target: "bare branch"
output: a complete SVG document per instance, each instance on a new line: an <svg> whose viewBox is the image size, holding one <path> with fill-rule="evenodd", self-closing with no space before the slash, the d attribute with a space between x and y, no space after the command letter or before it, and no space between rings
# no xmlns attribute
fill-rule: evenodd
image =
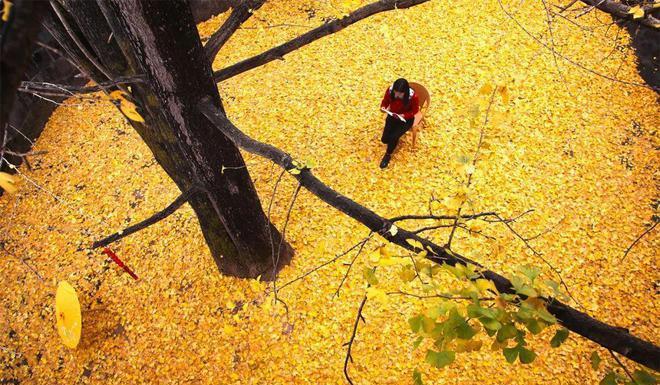
<svg viewBox="0 0 660 385"><path fill-rule="evenodd" d="M332 263L336 261L340 258L344 256L356 248L361 247L373 237L373 232L369 232L371 233L366 237L348 249L329 260L313 268L302 275L293 279L290 281L282 285L279 289L280 291L291 284L305 278L311 274Z"/></svg>
<svg viewBox="0 0 660 385"><path fill-rule="evenodd" d="M651 15L652 5L646 5L641 7L645 12L644 16L634 20L632 13L630 11L632 7L617 1L607 0L579 0L593 8L596 8L611 15L616 18L635 21L647 27L657 30L660 28L660 20Z"/></svg>
<svg viewBox="0 0 660 385"><path fill-rule="evenodd" d="M351 351L357 332L360 319L365 323L362 313L364 306L367 300L367 296L365 295L362 300L360 305L358 311L354 324L352 334L349 341L344 345L347 346L347 352L345 360L343 369L345 377L349 384L354 385L348 373L348 369L349 361L353 362Z"/></svg>
<svg viewBox="0 0 660 385"><path fill-rule="evenodd" d="M490 97L488 106L485 114L484 121L483 125L481 129L479 139L472 162L472 166L475 167L477 163L483 141L485 130L487 126L491 108L494 102L494 99L498 89L498 87L495 87L492 92ZM465 202L463 200L458 208L456 217L451 231L446 244L446 248L450 249L452 240L456 230L463 206ZM466 189L469 189L472 181L473 173L469 173L466 183Z"/></svg>
<svg viewBox="0 0 660 385"><path fill-rule="evenodd" d="M353 266L356 260L363 250L368 240L373 234L373 232L372 231L366 241L362 242L358 250L348 265L348 268L345 273L341 280L339 285L333 296L334 299L334 297L338 297L341 289L344 283L348 277Z"/></svg>
<svg viewBox="0 0 660 385"><path fill-rule="evenodd" d="M88 47L84 44L73 30L66 17L65 12L55 0L50 0L51 7L52 7L60 22L70 37L75 43L77 47L83 54L88 61L93 64L95 68L103 74L107 79L111 80L115 78L97 59L87 48Z"/></svg>
<svg viewBox="0 0 660 385"><path fill-rule="evenodd" d="M276 300L278 299L277 292L278 294L277 285L277 277L278 279L277 271L277 267L279 264L281 254L280 252L286 236L286 232L290 217L292 211L296 200L301 188L301 184L298 184L292 196L291 200L281 232L280 242L279 243L277 252L277 256L274 263L272 272L273 278L273 287L274 295Z"/></svg>
<svg viewBox="0 0 660 385"><path fill-rule="evenodd" d="M29 93L37 93L45 95L68 97L83 94L98 92L111 87L123 84L128 84L142 82L146 79L142 76L127 76L123 77L117 77L111 81L100 83L102 84L83 87L76 87L67 85L44 82L23 81L17 91Z"/></svg>
<svg viewBox="0 0 660 385"><path fill-rule="evenodd" d="M393 223L398 221L409 220L420 220L424 219L445 220L453 220L457 218L457 216L451 215L406 215L393 217L388 220ZM469 220L485 216L494 216L498 214L494 212L485 212L483 213L474 214L468 215L461 215L460 218Z"/></svg>
<svg viewBox="0 0 660 385"><path fill-rule="evenodd" d="M652 231L657 225L660 221L656 220L651 227L650 227L646 230L632 242L632 243L626 250L621 260L622 261L625 259L630 251L644 236Z"/></svg>
<svg viewBox="0 0 660 385"><path fill-rule="evenodd" d="M180 195L177 199L164 209L145 220L129 227L121 231L93 243L91 248L95 249L99 247L104 247L112 243L136 232L141 230L166 218L173 213L180 207L190 199L193 195L202 189L198 187L193 187Z"/></svg>
<svg viewBox="0 0 660 385"><path fill-rule="evenodd" d="M44 282L44 279L38 271L31 266L22 258L14 254L7 249L4 242L0 240L0 249L1 249L10 256L18 260L32 272L37 276L40 281Z"/></svg>
<svg viewBox="0 0 660 385"><path fill-rule="evenodd" d="M216 32L215 31L204 46L207 57L211 63L219 51L222 47L243 23L252 16L253 12L260 8L264 4L266 0L243 0L234 7L230 15Z"/></svg>
<svg viewBox="0 0 660 385"><path fill-rule="evenodd" d="M640 83L626 81L598 72L579 63L574 60L555 51L553 48L542 41L521 24L519 20L512 15L502 4L502 0L498 0L500 7L507 16L522 30L530 37L539 44L549 50L555 55L572 64L594 75L616 82L632 86L648 88L658 91L658 87L648 85Z"/></svg>
<svg viewBox="0 0 660 385"><path fill-rule="evenodd" d="M511 282L506 278L492 271L484 269L482 265L408 231L402 228L394 228L392 223L374 212L332 189L316 178L307 167L291 175L304 187L323 201L361 223L372 231L381 235L390 242L414 252L422 251L418 246L412 245L419 243L428 252L426 258L436 263L452 265L461 264L472 264L480 268L481 276L492 281L500 293L516 294ZM660 348L652 343L633 336L623 329L606 324L553 298L547 298L547 310L552 314L568 329L607 348L615 351L636 362L656 370L660 370ZM210 98L203 98L198 106L199 110L225 135L237 146L246 151L273 161L285 170L297 169L291 156L285 152L271 145L254 140L235 127L215 105Z"/></svg>
<svg viewBox="0 0 660 385"><path fill-rule="evenodd" d="M381 0L360 8L343 18L325 24L279 46L273 48L262 53L220 70L213 73L215 82L220 82L241 73L255 68L277 59L281 59L287 54L310 43L328 35L335 33L361 20L378 13L391 10L407 8L430 0Z"/></svg>
<svg viewBox="0 0 660 385"><path fill-rule="evenodd" d="M413 297L420 299L438 298L442 298L452 300L473 300L473 298L468 296L458 296L447 294L441 294L421 295L400 291L396 291L394 292L387 292L386 295L401 295ZM488 297L484 297L482 298L477 298L481 301L491 301L495 298Z"/></svg>

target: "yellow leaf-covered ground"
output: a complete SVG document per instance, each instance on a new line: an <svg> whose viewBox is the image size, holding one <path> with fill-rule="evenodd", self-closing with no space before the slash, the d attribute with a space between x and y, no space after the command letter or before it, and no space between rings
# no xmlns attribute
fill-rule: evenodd
<svg viewBox="0 0 660 385"><path fill-rule="evenodd" d="M508 85L512 99L506 106L499 98L493 109L496 122L485 129L492 152L477 164L470 193L470 211L496 211L509 217L534 208L514 226L527 236L554 229L531 242L552 265L559 267L574 297L593 315L658 344L657 233L649 233L622 262L623 251L646 227L658 198L658 97L650 89L622 85L584 71L558 58L561 77L550 52L537 44L504 15L496 1L433 1L415 8L382 13L305 47L279 60L220 84L229 116L249 134L286 150L300 159L317 161L315 171L327 184L385 216L426 212L429 197L449 197L458 191L464 176L457 157L474 153L480 128L469 129L469 107L483 84ZM15 258L4 253L0 263L0 379L17 379L26 384L343 384L344 343L349 338L356 311L365 290L362 268L368 261L366 254L358 260L338 299L332 299L351 255L283 289L279 294L289 307L288 315L265 294L266 284L219 276L192 211L187 205L164 221L112 246L141 279L136 282L100 253L85 250L92 241L142 219L173 201L179 193L133 130L109 102L70 101L55 111L35 149L49 152L34 161L35 171L20 170L43 189L23 178L16 194L0 197L0 239ZM550 331L531 341L539 356L532 365L507 364L500 352L484 351L459 355L455 363L442 370L428 368L421 351L413 351L407 319L426 304L394 296L387 303L368 302L354 348L353 378L357 384L411 384L413 369L418 366L428 384L596 384L602 374L590 370L589 355L597 346L573 334L559 350L548 347ZM360 2L278 1L266 3L223 48L213 66L219 69L291 38ZM287 233L298 254L280 276L280 285L300 275L366 236L367 230L303 191L296 203ZM383 117L377 109L387 84L401 76L423 84L431 91L432 106L414 152L407 137L387 170L377 168L385 147L379 141ZM591 14L580 21L595 30L590 33L558 18L553 33L558 50L586 67L640 84L632 52L612 49L614 31L609 31ZM501 239L494 243L459 232L452 247L498 272L510 272L515 264L531 263L543 268L549 279L554 275L503 228L490 224L483 230ZM83 312L82 338L77 350L69 350L58 339L53 311L56 284L65 279L77 289ZM539 2L506 2L523 25L547 43L545 12ZM268 163L246 154L246 160L263 201L268 202L277 174ZM273 220L281 226L294 185L287 177L274 202ZM223 15L199 26L202 36L209 36L227 16ZM43 276L43 282L15 257L22 258ZM448 233L436 232L432 238L442 243ZM624 31L617 43L626 44L630 37ZM380 245L377 239L367 245L368 252ZM382 288L397 287L397 282L385 282Z"/></svg>

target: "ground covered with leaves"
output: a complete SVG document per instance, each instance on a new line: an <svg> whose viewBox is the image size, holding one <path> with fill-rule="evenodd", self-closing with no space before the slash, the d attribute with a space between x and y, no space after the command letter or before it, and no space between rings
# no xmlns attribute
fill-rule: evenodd
<svg viewBox="0 0 660 385"><path fill-rule="evenodd" d="M559 280L549 266L556 266L576 301L568 302L603 321L629 329L634 334L658 344L657 235L651 231L622 260L625 250L647 228L658 209L658 96L647 88L612 81L569 64L533 39L551 45L545 11L541 3L509 1L504 6L534 37L527 35L500 8L498 2L432 1L421 6L379 14L269 64L221 83L220 88L229 117L251 136L280 147L301 160L314 160L314 171L325 183L386 217L428 212L429 199L436 196L435 213L454 214L453 196L466 195L465 213L494 211L508 218L532 210L512 224L528 241L542 256L535 255L501 223L467 227L496 239L458 229L451 247L496 271L511 274L519 264L538 266L547 278ZM347 343L366 285L363 270L377 259L372 254L384 241L375 237L366 244L338 295L334 296L354 254L349 254L288 286L283 286L366 237L369 231L302 190L295 203L286 233L297 254L280 275L278 295L288 307L273 302L272 285L219 275L188 204L164 221L111 246L141 279L134 281L99 251L89 251L90 243L140 220L168 205L180 193L118 111L108 101L70 100L55 112L34 149L49 151L32 161L35 170L20 169L19 192L0 197L0 235L6 252L1 261L0 333L1 379L29 384L124 384L147 383L198 384L341 384ZM597 384L610 363L594 371L589 363L592 352L608 353L575 334L555 350L548 343L554 332L549 329L528 340L538 357L531 365L508 364L503 355L486 344L478 351L460 354L452 364L439 370L424 363L424 349L414 349L408 318L436 304L433 300L394 295L367 302L353 348L352 376L356 384L410 384L416 367L427 384ZM266 3L220 51L213 68L220 68L284 42L361 2L277 1ZM579 19L590 31L555 17L552 38L558 52L587 68L634 83L640 83L627 33L608 30L606 16L591 14ZM431 94L431 106L415 150L406 136L387 170L377 168L385 147L379 142L384 116L377 110L385 88L400 75L425 85ZM83 311L82 341L75 351L64 347L57 336L53 311L56 283L65 279L77 289ZM476 99L482 106L490 86L507 86L508 94L496 96L484 131L487 149L475 166L471 187L465 190L466 160L473 156L484 124L471 124ZM265 206L269 203L279 171L266 161L246 154L246 162ZM416 280L404 285L395 270L385 266L379 270L379 290L424 294ZM272 219L281 228L296 185L286 175L273 202ZM227 16L222 15L199 26L201 35L208 37ZM444 245L449 228L428 233L428 237ZM409 222L406 229L424 226Z"/></svg>

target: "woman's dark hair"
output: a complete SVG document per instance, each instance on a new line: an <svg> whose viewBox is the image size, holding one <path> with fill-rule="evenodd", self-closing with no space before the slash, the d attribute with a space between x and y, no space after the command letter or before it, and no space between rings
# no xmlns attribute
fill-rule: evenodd
<svg viewBox="0 0 660 385"><path fill-rule="evenodd" d="M407 80L403 78L398 78L393 84L390 95L391 98L394 99L394 92L403 92L404 96L403 101L404 105L408 105L410 98L410 89L409 84Z"/></svg>

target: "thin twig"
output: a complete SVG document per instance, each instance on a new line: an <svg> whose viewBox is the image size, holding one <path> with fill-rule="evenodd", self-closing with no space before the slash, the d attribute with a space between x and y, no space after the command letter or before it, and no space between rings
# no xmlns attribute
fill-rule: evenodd
<svg viewBox="0 0 660 385"><path fill-rule="evenodd" d="M359 322L361 319L365 324L366 322L362 314L363 309L368 297L365 295L362 300L360 305L358 311L354 324L351 336L349 341L344 345L347 346L347 351L343 369L344 373L346 379L350 385L354 385L354 384L349 375L348 370L349 360L352 364L353 360L351 353L352 347L357 333Z"/></svg>
<svg viewBox="0 0 660 385"><path fill-rule="evenodd" d="M631 245L627 248L624 254L621 259L622 262L627 256L630 251L643 237L654 229L660 221L655 221L651 227L650 227L646 230L633 241Z"/></svg>
<svg viewBox="0 0 660 385"><path fill-rule="evenodd" d="M590 73L595 75L606 79L611 81L633 86L648 88L655 90L657 89L657 87L644 84L640 83L631 82L615 78L601 73L587 67L555 51L556 55L561 58L570 63ZM549 46L538 38L528 30L509 12L506 9L502 3L502 0L498 0L500 7L507 16L522 30L530 37L539 44L546 48L546 49L553 50L553 48Z"/></svg>
<svg viewBox="0 0 660 385"><path fill-rule="evenodd" d="M448 294L419 295L417 294L400 291L396 291L394 292L387 292L386 295L398 295L409 296L421 299L438 298L442 298L452 300L471 300L474 298L467 296L455 296ZM481 301L492 301L495 299L490 297L485 297L481 298L477 298Z"/></svg>
<svg viewBox="0 0 660 385"><path fill-rule="evenodd" d="M491 108L494 102L494 100L498 87L495 87L492 92L490 98L486 113L485 114L484 122L481 130L479 139L472 162L472 166L475 167L478 160L479 154L483 141L485 130L486 129ZM463 200L458 208L455 220L451 231L446 244L446 249L451 249L451 243L456 230L463 206L464 202ZM470 187L474 173L472 171L468 176L466 184L466 190Z"/></svg>
<svg viewBox="0 0 660 385"><path fill-rule="evenodd" d="M291 284L305 278L311 274L332 263L336 261L358 247L369 241L372 237L374 233L370 231L369 235L343 252L337 255L331 259L319 265L308 271L302 275L295 278L284 284L280 286L279 291L280 291Z"/></svg>
<svg viewBox="0 0 660 385"><path fill-rule="evenodd" d="M93 249L106 246L125 237L141 230L166 218L173 213L180 207L191 199L193 195L201 190L201 188L194 186L182 194L173 202L160 212L158 212L147 219L140 222L125 229L93 243L91 247Z"/></svg>
<svg viewBox="0 0 660 385"><path fill-rule="evenodd" d="M302 187L299 182L292 196L291 200L281 232L280 242L278 246L277 255L273 269L273 288L275 299L277 299L277 288L276 284L278 275L277 272L277 267L279 263L282 246L285 239L287 227L289 222L290 216L294 206L297 197Z"/></svg>
<svg viewBox="0 0 660 385"><path fill-rule="evenodd" d="M0 249L1 249L10 256L18 260L24 265L39 278L40 281L45 282L44 278L43 278L39 272L30 265L22 258L14 254L7 249L4 243L5 242L0 242Z"/></svg>
<svg viewBox="0 0 660 385"><path fill-rule="evenodd" d="M363 249L367 242L363 242L365 243L362 243L348 266L348 268L341 280L339 285L333 296L333 298L338 297L340 291L350 272L353 265L358 257L361 253Z"/></svg>
<svg viewBox="0 0 660 385"><path fill-rule="evenodd" d="M619 365L625 372L634 384L635 384L639 385L628 369L623 363L615 354L611 349L607 349L608 351L615 360Z"/></svg>
<svg viewBox="0 0 660 385"><path fill-rule="evenodd" d="M405 220L420 220L424 219L445 220L454 220L458 217L454 215L435 215L431 214L429 215L404 215L391 218L388 220L392 223ZM497 214L494 212L485 212L481 213L468 215L461 215L460 218L468 220L486 216L494 216Z"/></svg>

